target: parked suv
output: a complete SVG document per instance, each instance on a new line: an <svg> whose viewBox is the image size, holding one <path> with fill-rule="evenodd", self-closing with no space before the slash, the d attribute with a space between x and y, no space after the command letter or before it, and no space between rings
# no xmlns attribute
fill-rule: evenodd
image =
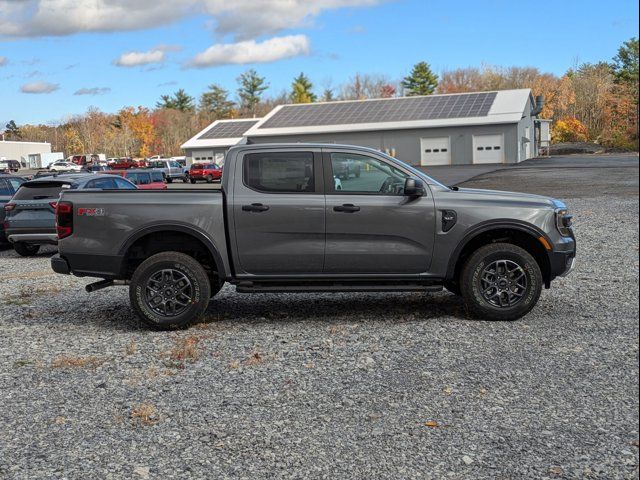
<svg viewBox="0 0 640 480"><path fill-rule="evenodd" d="M187 182L181 165L176 161L164 159L162 160L155 160L147 162L147 168L152 168L156 170L160 170L168 183L172 183L173 181L179 179Z"/></svg>
<svg viewBox="0 0 640 480"><path fill-rule="evenodd" d="M15 172L13 173L18 172L21 166L20 162L16 160L0 160L0 172L6 169L7 173Z"/></svg>
<svg viewBox="0 0 640 480"><path fill-rule="evenodd" d="M4 205L4 226L6 237L13 245L16 252L24 257L36 254L42 244L56 244L57 240L55 224L55 212L59 196L63 191L74 190L99 189L103 190L136 189L135 185L127 180L109 175L101 175L84 173L53 176L36 179L22 183L10 201Z"/></svg>
<svg viewBox="0 0 640 480"><path fill-rule="evenodd" d="M196 164L191 165L189 172L189 179L192 184L194 184L198 181L205 181L208 183L212 183L214 181L220 181L222 176L222 168L215 164Z"/></svg>
<svg viewBox="0 0 640 480"><path fill-rule="evenodd" d="M10 175L0 174L0 243L6 243L7 241L4 229L4 222L5 216L4 205L7 204L19 188L26 180L21 177Z"/></svg>

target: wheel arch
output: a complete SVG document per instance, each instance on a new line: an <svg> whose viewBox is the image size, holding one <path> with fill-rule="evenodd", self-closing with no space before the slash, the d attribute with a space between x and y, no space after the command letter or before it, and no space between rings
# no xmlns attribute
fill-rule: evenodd
<svg viewBox="0 0 640 480"><path fill-rule="evenodd" d="M550 238L540 229L534 225L520 221L506 219L504 220L495 220L482 223L466 234L453 251L447 267L446 279L450 281L456 281L464 263L469 256L479 248L485 245L502 241L520 246L533 256L540 268L546 288L549 288L551 279L551 264L545 244L552 245Z"/></svg>
<svg viewBox="0 0 640 480"><path fill-rule="evenodd" d="M170 224L165 223L146 226L138 230L127 239L120 249L119 254L122 258L121 273L126 274L129 259L131 255L132 248L154 238L159 238L163 234L176 237L191 238L200 245L208 253L215 268L215 272L222 282L226 276L224 263L221 255L215 244L206 233L190 225L175 222Z"/></svg>

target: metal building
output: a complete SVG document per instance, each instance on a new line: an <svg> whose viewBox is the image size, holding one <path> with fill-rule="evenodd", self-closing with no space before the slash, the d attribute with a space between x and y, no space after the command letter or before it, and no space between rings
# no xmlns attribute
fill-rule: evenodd
<svg viewBox="0 0 640 480"><path fill-rule="evenodd" d="M194 163L223 163L225 152L232 146L246 141L244 135L248 129L257 124L260 119L232 119L230 120L216 120L181 146L185 151L187 165Z"/></svg>
<svg viewBox="0 0 640 480"><path fill-rule="evenodd" d="M276 108L244 133L249 143L282 142L322 142L361 145L384 151L408 163L415 165L451 165L497 163L516 163L537 155L537 148L535 118L542 106L542 99L534 100L529 89L364 100L282 105Z"/></svg>
<svg viewBox="0 0 640 480"><path fill-rule="evenodd" d="M44 154L51 154L51 144L43 142L9 141L0 140L0 159L4 158L8 160L16 160L20 161L23 167L33 168L37 168L37 166L33 167L33 160Z"/></svg>

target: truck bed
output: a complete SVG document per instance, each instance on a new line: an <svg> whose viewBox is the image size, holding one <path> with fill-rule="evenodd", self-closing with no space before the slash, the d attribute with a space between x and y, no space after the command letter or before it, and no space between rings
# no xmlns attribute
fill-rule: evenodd
<svg viewBox="0 0 640 480"><path fill-rule="evenodd" d="M196 233L205 243L209 242L219 252L227 252L224 211L224 194L218 190L202 189L172 190L64 191L59 201L68 201L74 204L73 234L59 243L59 252L62 257L74 256L75 273L95 276L101 272L108 273L110 277L131 243L157 230ZM221 258L225 273L229 271L228 258ZM86 252L82 257L72 252Z"/></svg>

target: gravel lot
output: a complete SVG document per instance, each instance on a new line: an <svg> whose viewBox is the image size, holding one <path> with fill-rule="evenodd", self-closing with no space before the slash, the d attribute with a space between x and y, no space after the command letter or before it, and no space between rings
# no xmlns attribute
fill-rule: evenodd
<svg viewBox="0 0 640 480"><path fill-rule="evenodd" d="M138 328L123 287L85 294L86 280L52 274L47 263L52 249L33 259L20 258L11 250L0 251L0 478L584 478L638 478L638 166L579 169L510 169L478 177L466 186L540 192L565 199L576 217L580 264L572 276L556 281L529 316L512 324L465 320L460 300L449 294L370 294L240 295L227 286L211 305L206 323L185 331L165 334Z"/></svg>

